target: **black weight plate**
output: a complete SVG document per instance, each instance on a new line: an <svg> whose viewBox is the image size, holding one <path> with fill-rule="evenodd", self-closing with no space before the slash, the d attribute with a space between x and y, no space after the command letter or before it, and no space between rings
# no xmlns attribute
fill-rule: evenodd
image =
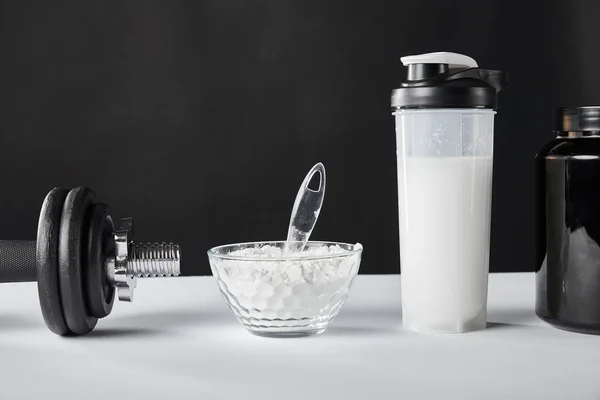
<svg viewBox="0 0 600 400"><path fill-rule="evenodd" d="M52 332L58 335L67 335L71 333L67 325L62 309L59 285L59 267L58 263L59 243L59 232L63 205L69 191L58 187L51 190L47 195L41 208L38 226L36 249L36 264L39 301L45 323Z"/></svg>
<svg viewBox="0 0 600 400"><path fill-rule="evenodd" d="M59 245L59 278L62 307L67 325L73 334L80 335L86 334L93 330L97 322L97 318L88 315L85 304L82 275L82 253L84 246L84 232L88 231L85 226L86 216L91 210L95 197L94 193L89 188L79 187L69 192L64 203L60 226Z"/></svg>
<svg viewBox="0 0 600 400"><path fill-rule="evenodd" d="M85 296L87 308L90 315L99 318L103 318L110 314L112 309L115 295L115 290L109 283L107 277L104 264L104 256L110 249L110 236L114 230L112 219L109 214L109 210L107 205L98 203L93 206L89 216L89 221L86 239L86 252L84 260L87 260L82 270Z"/></svg>

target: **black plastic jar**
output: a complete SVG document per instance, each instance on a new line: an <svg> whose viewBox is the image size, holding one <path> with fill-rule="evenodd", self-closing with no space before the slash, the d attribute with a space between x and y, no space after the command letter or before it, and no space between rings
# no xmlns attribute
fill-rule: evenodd
<svg viewBox="0 0 600 400"><path fill-rule="evenodd" d="M561 329L584 333L600 334L600 106L556 109L556 138L544 146L535 157L536 247L536 314L545 321Z"/></svg>

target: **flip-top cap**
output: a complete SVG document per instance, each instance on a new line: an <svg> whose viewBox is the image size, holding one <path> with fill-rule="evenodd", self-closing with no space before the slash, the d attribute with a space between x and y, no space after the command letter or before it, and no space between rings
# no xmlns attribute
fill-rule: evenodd
<svg viewBox="0 0 600 400"><path fill-rule="evenodd" d="M393 109L416 108L486 108L495 109L497 105L497 92L508 85L507 73L503 71L478 68L477 62L471 57L457 53L443 52L431 53L402 57L401 61L407 68L407 77L402 83L400 88L395 89L392 94L392 105Z"/></svg>

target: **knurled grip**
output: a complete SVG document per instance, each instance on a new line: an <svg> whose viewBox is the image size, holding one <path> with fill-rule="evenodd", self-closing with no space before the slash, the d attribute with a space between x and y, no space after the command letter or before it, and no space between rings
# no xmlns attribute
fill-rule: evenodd
<svg viewBox="0 0 600 400"><path fill-rule="evenodd" d="M36 241L16 241L0 240L0 283L15 282L32 282L36 281Z"/></svg>

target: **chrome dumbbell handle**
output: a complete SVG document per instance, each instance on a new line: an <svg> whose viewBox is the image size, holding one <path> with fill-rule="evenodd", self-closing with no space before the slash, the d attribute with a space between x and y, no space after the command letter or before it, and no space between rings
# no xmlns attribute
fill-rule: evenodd
<svg viewBox="0 0 600 400"><path fill-rule="evenodd" d="M127 250L120 264L122 272L113 273L108 279L115 282L114 286L118 286L115 281L115 276L122 275L134 278L159 277L176 276L180 274L180 248L178 244L170 243L156 243L126 242L125 245ZM0 240L0 283L21 282L36 282L36 241ZM114 234L119 238L124 238L121 230ZM109 266L108 271L112 271ZM115 261L107 261L110 263Z"/></svg>

